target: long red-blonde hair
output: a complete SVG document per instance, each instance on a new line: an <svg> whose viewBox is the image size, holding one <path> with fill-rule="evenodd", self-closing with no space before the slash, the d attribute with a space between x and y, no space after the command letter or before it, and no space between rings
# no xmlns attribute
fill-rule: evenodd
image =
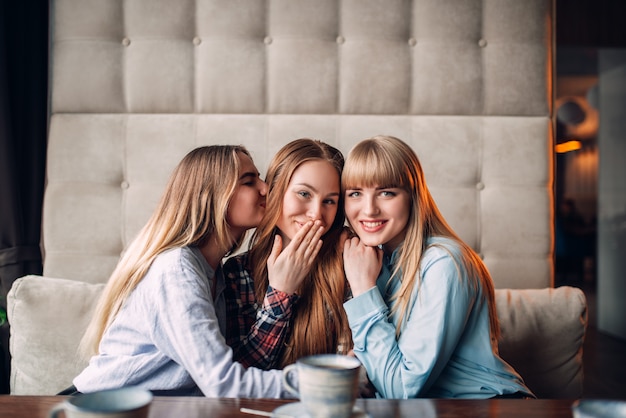
<svg viewBox="0 0 626 418"><path fill-rule="evenodd" d="M300 296L293 313L291 331L281 361L283 367L294 362L302 356L325 353L347 352L352 346L351 334L343 306L348 286L343 269L342 253L339 243L345 219L341 192L335 221L322 238L323 245L311 270L298 291ZM292 176L296 169L306 162L320 160L329 162L337 171L339 182L342 174L344 158L339 150L321 141L302 137L287 144L274 156L268 167L266 179L268 186L266 215L257 228L251 240L250 261L254 279L257 300L262 300L269 285L267 263L278 229L276 225L282 213L283 199Z"/></svg>

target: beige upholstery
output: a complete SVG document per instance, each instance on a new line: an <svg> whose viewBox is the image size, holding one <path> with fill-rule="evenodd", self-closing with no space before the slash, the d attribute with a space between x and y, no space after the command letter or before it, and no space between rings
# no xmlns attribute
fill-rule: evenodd
<svg viewBox="0 0 626 418"><path fill-rule="evenodd" d="M44 206L44 275L96 282L106 281L124 247L148 217L174 164L192 147L215 143L240 143L249 147L262 173L274 152L289 140L305 136L322 139L347 152L356 141L377 134L392 134L409 142L421 157L430 187L445 216L468 243L482 255L499 288L542 288L552 284L552 134L553 0L481 0L453 1L429 0L133 0L55 0L53 4L51 111L47 187Z"/></svg>
<svg viewBox="0 0 626 418"><path fill-rule="evenodd" d="M96 300L105 284L91 284L79 281L33 276L25 276L15 281L7 296L8 315L11 319L10 351L12 355L12 366L10 382L11 393L21 395L53 395L72 384L73 377L87 365L78 359L77 348L81 337L94 310Z"/></svg>
<svg viewBox="0 0 626 418"><path fill-rule="evenodd" d="M73 377L86 365L76 359L76 347L96 299L102 288L103 284L91 284L70 280L28 276L17 280L8 296L9 317L13 319L10 350L14 355L11 382L11 389L13 394L54 394L70 385ZM496 290L496 298L502 333L500 352L502 357L512 364L524 377L530 388L540 397L557 398L578 398L582 390L582 361L580 347L584 336L587 312L584 296L580 289L569 287L561 287L556 289Z"/></svg>
<svg viewBox="0 0 626 418"><path fill-rule="evenodd" d="M523 376L528 386L541 398L577 398L581 396L583 388L583 371L582 346L587 324L587 308L584 293L578 288L564 286L559 288L515 290L507 289L496 289L497 310L501 326L500 354Z"/></svg>
<svg viewBox="0 0 626 418"><path fill-rule="evenodd" d="M346 153L356 141L377 134L392 134L409 142L419 154L435 199L454 228L484 258L498 288L550 290L553 274L553 154L552 101L554 25L554 0L175 0L51 0L51 110L43 223L44 275L55 279L31 278L17 281L9 296L12 364L11 393L53 393L68 383L75 369L73 353L99 285L107 280L125 246L148 218L174 165L192 148L206 144L235 143L248 146L262 174L275 151L294 138L315 137L336 145ZM536 317L546 308L543 298L519 297L525 304L514 325ZM549 326L580 321L580 311L567 311ZM578 306L580 297L560 297L557 306ZM509 336L509 340L533 338L532 329ZM554 376L555 381L578 382L581 375ZM570 359L573 369L581 372L579 356ZM580 343L579 327L568 337ZM44 296L34 304L33 294Z"/></svg>

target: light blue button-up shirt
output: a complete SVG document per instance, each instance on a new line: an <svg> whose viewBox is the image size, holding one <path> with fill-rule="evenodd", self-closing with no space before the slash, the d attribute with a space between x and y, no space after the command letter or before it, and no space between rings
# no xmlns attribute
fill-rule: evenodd
<svg viewBox="0 0 626 418"><path fill-rule="evenodd" d="M389 398L488 398L496 395L520 392L533 396L516 371L495 353L491 347L489 314L487 302L480 289L473 289L460 262L455 263L452 255L460 261L458 245L450 239L434 238L428 241L429 246L424 253L420 268L422 284L414 287L406 323L402 325L400 335L396 339L396 325L399 319L397 311L389 317L390 309L394 303L392 296L402 284L397 276L389 283L397 252L386 258L375 287L344 304L353 334L355 354L363 364L380 397Z"/></svg>
<svg viewBox="0 0 626 418"><path fill-rule="evenodd" d="M260 397L277 398L281 396L282 380L281 370L265 371L254 368L245 369L241 364L232 361L232 350L225 344L224 333L225 323L224 278L220 271L217 276L197 247L184 247L167 251L159 255L137 287L131 294L115 319L105 333L99 347L100 353L91 359L88 366L74 380L74 384L79 391L88 392L134 385L152 390L169 391L182 395L204 395L208 397ZM217 281L215 303L211 293L211 284L213 280Z"/></svg>

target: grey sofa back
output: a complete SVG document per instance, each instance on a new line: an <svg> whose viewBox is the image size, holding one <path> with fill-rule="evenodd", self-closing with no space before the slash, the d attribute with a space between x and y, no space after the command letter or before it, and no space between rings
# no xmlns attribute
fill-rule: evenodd
<svg viewBox="0 0 626 418"><path fill-rule="evenodd" d="M121 253L153 209L173 166L192 148L203 144L234 143L248 146L262 174L274 152L291 139L310 136L332 143L346 153L356 141L378 134L390 134L409 142L419 154L435 199L452 226L483 257L499 288L541 288L552 284L552 205L553 167L552 94L554 26L554 0L469 0L458 2L431 0L132 0L52 0L51 122L43 225L44 275L97 283L106 281Z"/></svg>

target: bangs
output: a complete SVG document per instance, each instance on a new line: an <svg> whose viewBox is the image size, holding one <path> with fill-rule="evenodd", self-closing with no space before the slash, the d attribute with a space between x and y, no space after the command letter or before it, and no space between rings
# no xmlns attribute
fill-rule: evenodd
<svg viewBox="0 0 626 418"><path fill-rule="evenodd" d="M402 170L403 162L401 159L394 158L383 148L372 142L363 142L351 151L346 160L342 176L342 186L344 190L365 187L398 188L408 189L410 181L407 176L407 173Z"/></svg>

